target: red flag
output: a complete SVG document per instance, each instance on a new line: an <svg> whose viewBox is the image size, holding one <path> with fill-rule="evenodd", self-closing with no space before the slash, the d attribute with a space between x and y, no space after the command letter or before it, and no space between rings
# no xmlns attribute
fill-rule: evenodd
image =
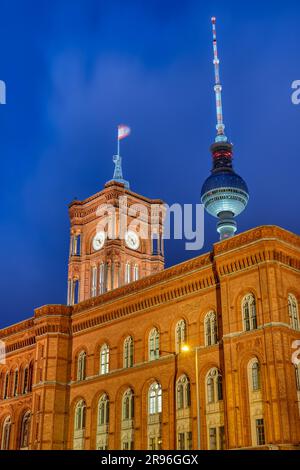
<svg viewBox="0 0 300 470"><path fill-rule="evenodd" d="M121 140L129 135L131 130L129 126L121 124L121 125L118 126L118 140Z"/></svg>

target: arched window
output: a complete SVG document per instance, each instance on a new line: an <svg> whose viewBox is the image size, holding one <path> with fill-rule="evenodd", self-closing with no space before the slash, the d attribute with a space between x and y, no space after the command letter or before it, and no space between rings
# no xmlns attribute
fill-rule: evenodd
<svg viewBox="0 0 300 470"><path fill-rule="evenodd" d="M18 386L19 372L17 368L14 372L13 387L13 395L15 398L18 394Z"/></svg>
<svg viewBox="0 0 300 470"><path fill-rule="evenodd" d="M11 419L9 415L8 417L6 417L3 423L2 430L1 449L2 450L8 450L9 448L10 439L11 425Z"/></svg>
<svg viewBox="0 0 300 470"><path fill-rule="evenodd" d="M186 341L186 333L187 327L186 329L186 324L185 320L181 319L176 325L176 331L175 329L176 336L176 352L180 352L182 346L183 346Z"/></svg>
<svg viewBox="0 0 300 470"><path fill-rule="evenodd" d="M133 273L134 277L134 281L137 281L139 278L139 266L136 264L135 263Z"/></svg>
<svg viewBox="0 0 300 470"><path fill-rule="evenodd" d="M91 269L91 297L95 297L97 294L97 266L92 266Z"/></svg>
<svg viewBox="0 0 300 470"><path fill-rule="evenodd" d="M154 328L150 331L149 338L149 360L155 360L159 358L159 336L160 338L159 331L155 328Z"/></svg>
<svg viewBox="0 0 300 470"><path fill-rule="evenodd" d="M107 344L105 344L101 347L100 354L100 373L101 375L106 374L109 372L109 348Z"/></svg>
<svg viewBox="0 0 300 470"><path fill-rule="evenodd" d="M183 375L178 379L177 384L176 390L177 392L177 409L181 409L190 407L191 403L190 394L190 382L187 376Z"/></svg>
<svg viewBox="0 0 300 470"><path fill-rule="evenodd" d="M216 313L212 311L206 314L204 325L205 327L205 345L208 346L213 345L217 343L217 320Z"/></svg>
<svg viewBox="0 0 300 470"><path fill-rule="evenodd" d="M149 388L148 397L148 401L149 405L148 406L148 410L150 415L157 414L162 412L162 389L160 384L156 382L153 382Z"/></svg>
<svg viewBox="0 0 300 470"><path fill-rule="evenodd" d="M29 368L27 367L24 368L23 382L22 393L25 394L28 392L28 386L29 372Z"/></svg>
<svg viewBox="0 0 300 470"><path fill-rule="evenodd" d="M129 262L127 262L125 266L125 283L130 283L131 281L131 266Z"/></svg>
<svg viewBox="0 0 300 470"><path fill-rule="evenodd" d="M208 404L215 403L215 402L223 400L222 376L220 372L217 368L213 368L208 372L206 382L206 388L207 402Z"/></svg>
<svg viewBox="0 0 300 470"><path fill-rule="evenodd" d="M105 291L105 266L103 262L101 262L99 269L99 294L103 294Z"/></svg>
<svg viewBox="0 0 300 470"><path fill-rule="evenodd" d="M28 385L27 390L28 392L32 392L32 388L33 374L33 370L34 364L33 366L33 361L31 361L29 365L28 376Z"/></svg>
<svg viewBox="0 0 300 470"><path fill-rule="evenodd" d="M255 298L253 294L248 294L243 298L242 305L244 329L246 331L248 331L253 330L257 328L256 301Z"/></svg>
<svg viewBox="0 0 300 470"><path fill-rule="evenodd" d="M122 403L122 419L125 420L130 420L134 418L134 395L132 390L128 389L124 394L123 396Z"/></svg>
<svg viewBox="0 0 300 470"><path fill-rule="evenodd" d="M7 372L4 379L3 395L3 399L7 399L8 397L9 381L9 372Z"/></svg>
<svg viewBox="0 0 300 470"><path fill-rule="evenodd" d="M260 367L260 365L258 361L254 361L256 362L253 362L251 367L252 385L252 391L256 391L261 389Z"/></svg>
<svg viewBox="0 0 300 470"><path fill-rule="evenodd" d="M84 400L80 400L77 404L75 408L75 431L84 430L86 425L86 405Z"/></svg>
<svg viewBox="0 0 300 470"><path fill-rule="evenodd" d="M98 426L102 426L108 424L109 422L109 400L107 395L105 394L103 394L100 398L98 405Z"/></svg>
<svg viewBox="0 0 300 470"><path fill-rule="evenodd" d="M130 336L124 340L124 356L123 354L124 362L124 368L128 368L133 366L133 338Z"/></svg>
<svg viewBox="0 0 300 470"><path fill-rule="evenodd" d="M213 403L215 402L214 385L214 381L212 377L209 377L207 380L207 399L208 403Z"/></svg>
<svg viewBox="0 0 300 470"><path fill-rule="evenodd" d="M296 297L292 294L289 294L288 297L288 308L290 320L290 324L293 329L298 330L299 330L299 320L298 309L298 305Z"/></svg>
<svg viewBox="0 0 300 470"><path fill-rule="evenodd" d="M297 391L300 391L300 364L296 365L295 363L295 371L296 387Z"/></svg>
<svg viewBox="0 0 300 470"><path fill-rule="evenodd" d="M78 356L77 365L77 380L80 381L85 380L86 376L86 352L82 350Z"/></svg>
<svg viewBox="0 0 300 470"><path fill-rule="evenodd" d="M31 414L29 411L24 414L21 424L20 441L20 448L28 448L29 444L30 423L31 418Z"/></svg>

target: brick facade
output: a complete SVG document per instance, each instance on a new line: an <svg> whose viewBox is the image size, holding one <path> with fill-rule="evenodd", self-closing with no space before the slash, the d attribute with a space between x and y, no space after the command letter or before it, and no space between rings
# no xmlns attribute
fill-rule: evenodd
<svg viewBox="0 0 300 470"><path fill-rule="evenodd" d="M36 309L32 318L4 329L0 331L0 338L6 345L6 364L0 365L0 446L12 449L27 447L31 449L72 449L75 445L74 434L78 435L79 448L97 449L101 433L106 432L108 449L121 449L121 440L126 430L122 423L123 418L122 399L124 392L129 389L134 393L134 416L131 415L130 430L135 449L147 449L150 444L149 426L159 430L159 445L164 449L174 449L175 437L178 445L180 429L189 429L193 449L197 447L197 415L195 353L192 348L198 347L201 448L220 447L221 438L216 436L215 429L223 429L226 448L257 447L257 430L263 418L264 439L260 443L268 447L296 448L300 443L299 395L292 358L292 342L300 339L300 330L291 326L288 304L289 294L300 304L300 237L276 226L262 226L215 244L212 251L180 264L72 306L48 305ZM177 433L174 433L174 373L178 380L184 373L190 382L190 405L176 411ZM257 327L249 331L244 330L242 302L248 293L255 299ZM222 376L223 393L221 399L208 402L207 376L211 370L217 370ZM162 409L158 416L149 417L149 387L154 381L162 386ZM209 311L217 313L217 344L206 345L205 318ZM183 319L186 326L185 339L192 351L175 354L176 324ZM249 386L249 360L259 361L261 383L257 392ZM154 327L158 329L160 354L157 360L149 360L149 333ZM109 417L100 430L98 419L98 401L104 394L109 400ZM129 336L133 339L133 366L124 368L123 340ZM100 376L100 349L104 343L109 347L109 372ZM74 431L75 407L81 400L84 405L84 418L79 431ZM85 355L84 380L78 380L78 357L83 351ZM15 370L18 370L18 384L14 384ZM24 377L27 366L26 378L27 386L24 391ZM24 425L24 416L28 418L28 424ZM4 423L9 423L5 434ZM6 386L6 373L10 377Z"/></svg>

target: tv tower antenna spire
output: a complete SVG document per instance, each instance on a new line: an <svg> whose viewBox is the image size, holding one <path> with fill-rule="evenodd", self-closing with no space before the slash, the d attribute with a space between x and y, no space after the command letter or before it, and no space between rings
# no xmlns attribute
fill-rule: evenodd
<svg viewBox="0 0 300 470"><path fill-rule="evenodd" d="M216 107L217 123L216 127L217 131L217 135L215 139L216 142L227 142L227 138L224 132L225 126L223 122L222 99L222 86L220 82L219 65L220 62L218 56L217 44L216 27L216 18L212 16L211 20L212 24L213 40L213 46L214 58L213 62L214 64L215 80L215 84L214 88L216 101Z"/></svg>

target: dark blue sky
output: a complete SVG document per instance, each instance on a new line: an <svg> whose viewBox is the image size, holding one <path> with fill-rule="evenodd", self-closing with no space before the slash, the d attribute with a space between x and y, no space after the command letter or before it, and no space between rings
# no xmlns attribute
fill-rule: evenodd
<svg viewBox="0 0 300 470"><path fill-rule="evenodd" d="M75 196L80 199L98 192L112 175L116 125L123 121L131 126L132 134L124 143L122 149L125 177L129 179L133 190L151 197L160 197L169 203L199 203L202 183L209 173L211 164L209 149L215 134L212 51L210 16L216 15L223 88L223 100L226 131L235 146L235 168L247 181L252 196L247 209L238 219L239 232L263 224L277 224L300 234L299 202L300 198L299 169L300 148L299 129L300 107L291 104L291 82L300 78L299 55L300 33L300 1L186 1L44 0L0 0L0 78L7 84L7 105L0 107L0 148L1 162L0 185L2 205L0 240L1 247L0 328L33 315L33 308L46 303L64 303L66 299L67 260L69 239L68 204ZM184 251L184 242L174 241L166 244L168 266L198 254ZM216 239L215 220L206 215L205 252Z"/></svg>

